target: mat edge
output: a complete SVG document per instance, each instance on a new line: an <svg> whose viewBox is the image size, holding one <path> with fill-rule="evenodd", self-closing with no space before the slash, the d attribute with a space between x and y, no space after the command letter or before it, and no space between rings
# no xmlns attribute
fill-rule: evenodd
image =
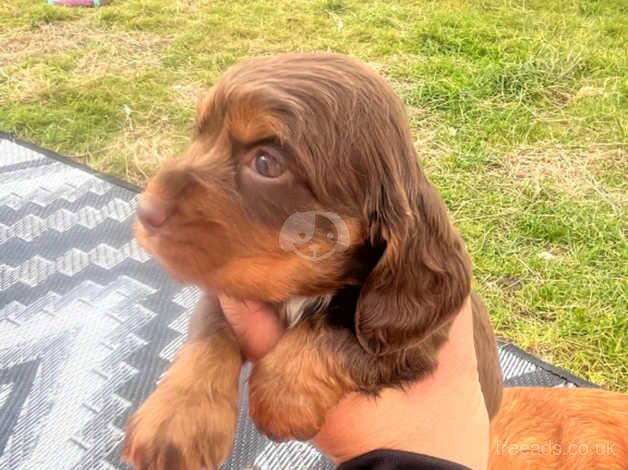
<svg viewBox="0 0 628 470"><path fill-rule="evenodd" d="M116 185L133 192L138 193L142 192L143 188L135 184L108 173L96 170L67 156L62 155L54 151L16 137L15 135L4 131L0 131L0 140L7 140L11 142L22 146L68 165L85 171L108 182Z"/></svg>
<svg viewBox="0 0 628 470"><path fill-rule="evenodd" d="M594 388L601 388L600 386L581 377L577 376L566 370L545 361L537 357L514 344L506 341L502 339L498 339L498 345L506 351L512 351L517 355L534 364L548 372L557 376L579 387Z"/></svg>

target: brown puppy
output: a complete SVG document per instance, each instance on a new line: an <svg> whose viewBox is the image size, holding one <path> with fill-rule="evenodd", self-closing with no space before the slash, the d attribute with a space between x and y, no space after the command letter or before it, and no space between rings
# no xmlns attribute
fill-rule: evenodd
<svg viewBox="0 0 628 470"><path fill-rule="evenodd" d="M311 438L319 429L327 411L351 390L375 395L383 387L400 386L416 380L436 368L435 353L446 339L452 319L471 294L480 379L490 416L500 407L502 383L494 336L485 308L471 290L471 265L465 246L449 220L444 203L420 169L402 102L384 80L363 64L346 56L330 54L288 54L257 59L230 69L198 106L196 135L185 155L162 169L149 183L138 207L137 236L141 243L178 279L198 285L206 291L276 303L290 328L275 348L255 365L250 380L250 414L261 431L277 440ZM235 425L237 385L242 360L236 341L214 298L200 306L192 335L162 383L130 421L124 454L137 468L214 468L227 458Z"/></svg>
<svg viewBox="0 0 628 470"><path fill-rule="evenodd" d="M585 470L591 469L622 470L628 468L628 395L596 389L540 388L505 388L501 409L491 423L491 445L489 461L489 468L494 470L509 469Z"/></svg>

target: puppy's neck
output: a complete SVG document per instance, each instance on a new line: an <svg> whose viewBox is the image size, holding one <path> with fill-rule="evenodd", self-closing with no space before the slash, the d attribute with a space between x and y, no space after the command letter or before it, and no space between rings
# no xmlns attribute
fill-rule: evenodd
<svg viewBox="0 0 628 470"><path fill-rule="evenodd" d="M328 307L333 297L333 294L321 295L323 296L306 297L296 296L289 299L287 301L280 305L280 315L282 319L288 327L291 327L306 315L321 313Z"/></svg>
<svg viewBox="0 0 628 470"><path fill-rule="evenodd" d="M362 286L370 273L381 257L384 247L380 246L375 247L365 244L355 249L350 261L345 268L343 285L337 290L328 294L310 297L295 296L282 303L279 309L281 317L288 327L292 326L305 316L325 313L331 325L354 329L354 317L358 299Z"/></svg>
<svg viewBox="0 0 628 470"><path fill-rule="evenodd" d="M354 330L354 319L357 302L362 286L360 285L346 285L334 293L319 296L307 297L294 297L279 305L279 311L282 319L288 327L293 327L301 318L311 315L324 314L329 324L336 327L347 328L352 331Z"/></svg>

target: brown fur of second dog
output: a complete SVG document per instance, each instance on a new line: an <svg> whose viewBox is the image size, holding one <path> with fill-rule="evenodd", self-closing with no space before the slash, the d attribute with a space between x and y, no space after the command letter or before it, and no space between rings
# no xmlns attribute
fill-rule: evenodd
<svg viewBox="0 0 628 470"><path fill-rule="evenodd" d="M507 469L591 469L618 470L628 468L628 395L598 389L548 388L510 388L504 390L501 408L491 424L491 444L489 466L490 470Z"/></svg>

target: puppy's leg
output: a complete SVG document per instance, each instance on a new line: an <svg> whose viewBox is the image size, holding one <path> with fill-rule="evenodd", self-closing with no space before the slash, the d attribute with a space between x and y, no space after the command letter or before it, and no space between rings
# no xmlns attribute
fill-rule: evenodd
<svg viewBox="0 0 628 470"><path fill-rule="evenodd" d="M347 330L333 329L326 325L322 319L307 318L288 330L273 350L256 363L249 379L249 411L252 419L263 433L276 440L286 440L294 438L304 440L312 438L321 427L326 414L346 393L356 390L355 384L347 372L343 347L354 342Z"/></svg>
<svg viewBox="0 0 628 470"><path fill-rule="evenodd" d="M192 318L188 338L165 377L153 393L133 416L128 424L123 456L139 470L197 470L201 468L214 469L223 463L231 449L237 418L238 381L242 363L242 358L236 337L223 315L218 299L202 299Z"/></svg>

